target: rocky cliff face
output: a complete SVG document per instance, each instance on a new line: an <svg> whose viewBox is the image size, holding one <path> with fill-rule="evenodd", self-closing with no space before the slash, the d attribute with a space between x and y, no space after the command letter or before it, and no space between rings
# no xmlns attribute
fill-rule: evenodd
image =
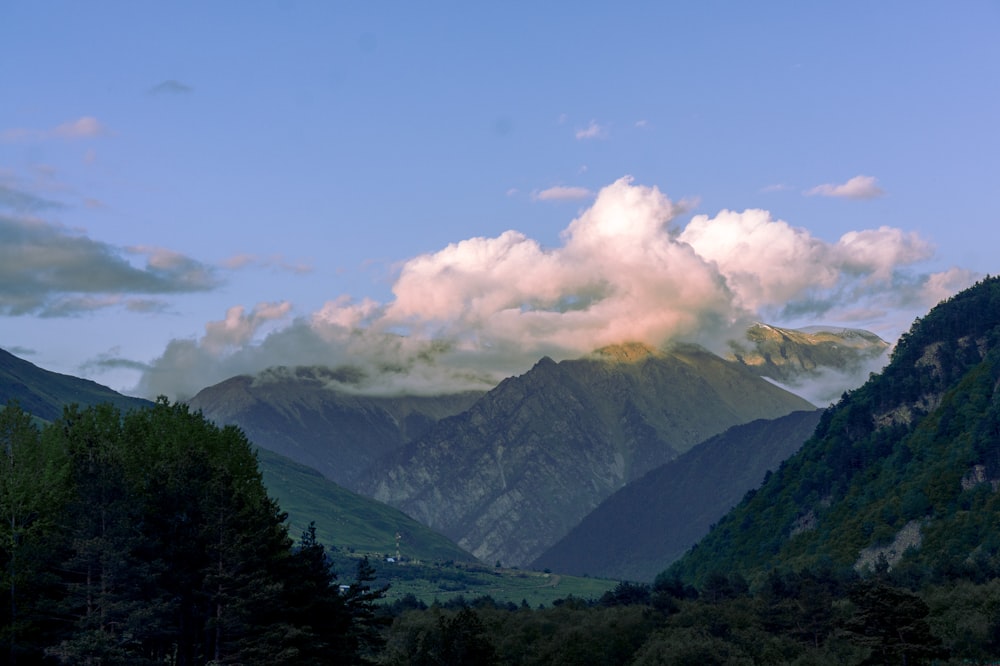
<svg viewBox="0 0 1000 666"><path fill-rule="evenodd" d="M192 408L202 410L207 417L222 425L234 424L240 427L254 444L316 469L330 479L353 490L356 480L374 460L400 447L406 442L422 434L440 419L460 412L472 405L482 393L473 392L436 396L404 396L388 397L355 395L338 388L341 370L313 367L276 368L256 377L238 376L202 390L188 403Z"/></svg>
<svg viewBox="0 0 1000 666"><path fill-rule="evenodd" d="M615 490L726 428L758 418L774 418L812 405L756 376L747 369L692 345L661 352L637 344L605 348L586 358L558 363L546 358L522 376L507 379L462 414L442 420L421 437L384 459L359 484L360 491L393 505L443 533L484 561L523 566L534 559Z"/></svg>

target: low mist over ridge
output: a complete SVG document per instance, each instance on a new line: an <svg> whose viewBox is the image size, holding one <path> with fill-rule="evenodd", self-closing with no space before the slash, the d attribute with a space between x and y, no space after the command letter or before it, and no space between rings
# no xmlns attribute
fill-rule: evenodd
<svg viewBox="0 0 1000 666"><path fill-rule="evenodd" d="M889 344L871 332L855 329L832 329L818 325L797 330L776 327L757 322L748 328L743 339L730 339L728 357L739 362L761 376L772 380L821 407L837 400L843 391L859 386L866 380L870 372L878 371L888 362Z"/></svg>

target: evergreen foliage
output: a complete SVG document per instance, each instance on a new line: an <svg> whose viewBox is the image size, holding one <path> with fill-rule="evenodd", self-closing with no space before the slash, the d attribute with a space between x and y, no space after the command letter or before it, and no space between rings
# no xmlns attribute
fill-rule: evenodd
<svg viewBox="0 0 1000 666"><path fill-rule="evenodd" d="M371 590L360 580L345 597L338 593L325 551L311 526L296 549L288 535L284 515L264 489L253 448L239 429L218 428L184 406L160 399L153 407L123 414L110 404L66 408L62 416L39 432L27 414L13 403L0 413L0 500L4 529L0 550L3 565L3 647L10 663L119 664L331 663L357 662L364 647L377 644L364 628L373 615L372 606L384 590Z"/></svg>
<svg viewBox="0 0 1000 666"><path fill-rule="evenodd" d="M932 309L901 338L887 368L825 412L812 438L724 519L671 570L671 575L702 582L714 571L739 571L757 585L771 568L797 569L827 566L840 570L874 568L878 552L890 557L894 575L910 586L957 579L987 580L1000 574L1000 496L993 482L1000 476L1000 280L990 277ZM894 541L908 531L920 539Z"/></svg>

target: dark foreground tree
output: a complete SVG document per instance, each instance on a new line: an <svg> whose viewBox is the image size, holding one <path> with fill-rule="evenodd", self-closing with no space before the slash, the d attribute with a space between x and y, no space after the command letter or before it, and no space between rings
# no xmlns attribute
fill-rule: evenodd
<svg viewBox="0 0 1000 666"><path fill-rule="evenodd" d="M906 666L928 663L935 659L946 656L939 639L934 636L926 619L929 613L928 605L917 595L891 586L880 580L865 580L854 585L848 594L856 609L853 615L844 623L853 643L871 650L865 664L902 664Z"/></svg>
<svg viewBox="0 0 1000 666"><path fill-rule="evenodd" d="M380 592L360 587L355 604L337 594L323 548L310 530L297 550L292 548L283 513L265 491L252 446L237 428L218 428L182 405L162 399L151 408L123 415L110 405L67 410L39 435L25 415L13 408L0 413L0 500L5 532L0 542L5 597L3 640L10 663L51 662L77 664L331 663L350 663L360 642L352 640L352 612L365 617Z"/></svg>

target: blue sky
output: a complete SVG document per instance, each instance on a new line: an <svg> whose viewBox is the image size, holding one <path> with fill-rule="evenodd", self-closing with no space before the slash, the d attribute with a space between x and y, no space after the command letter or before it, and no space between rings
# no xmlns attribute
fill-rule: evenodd
<svg viewBox="0 0 1000 666"><path fill-rule="evenodd" d="M995 2L665 3L13 2L0 10L0 346L47 369L89 377L119 390L182 397L230 375L288 363L360 364L376 391L483 385L526 369L543 353L566 358L626 336L654 344L689 338L715 345L748 321L865 327L891 341L934 303L998 268L1000 153L1000 6Z"/></svg>

